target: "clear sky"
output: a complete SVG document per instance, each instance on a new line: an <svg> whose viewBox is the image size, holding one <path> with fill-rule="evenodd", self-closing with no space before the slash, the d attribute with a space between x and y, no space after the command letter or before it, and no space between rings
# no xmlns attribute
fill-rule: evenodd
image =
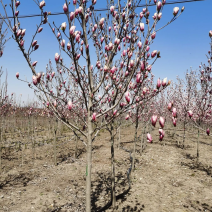
<svg viewBox="0 0 212 212"><path fill-rule="evenodd" d="M165 25L173 16L172 14L174 6L178 6L180 9L185 5L185 9L182 15L176 21L157 33L155 41L149 50L160 50L161 54L161 59L157 60L156 64L153 66L152 71L157 78L160 77L161 79L166 77L175 81L176 75L178 75L183 78L184 74L191 66L195 69L197 69L200 63L207 61L205 55L209 49L209 44L210 40L208 35L210 30L212 30L212 0L207 0L198 2L170 5L164 6L163 14L159 26ZM10 41L6 44L3 57L0 58L0 66L3 66L3 69L8 72L8 88L9 94L14 92L18 95L22 94L22 99L25 100L29 97L33 100L33 92L28 88L27 84L17 80L15 76L16 71L20 73L20 78L24 79L26 78L31 81L32 74L23 56L14 40L10 38ZM54 60L54 56L56 52L59 52L58 44L48 25L47 24L43 26L43 32L39 34L36 38L40 47L32 56L33 61L37 60L38 62L36 69L37 72L44 71L49 59ZM36 28L36 24L39 22L40 18L36 17L37 18L30 18L20 19L21 27L26 29L25 42L25 46L28 47ZM33 0L20 0L21 4L19 7L20 15L37 14L40 12ZM62 0L46 0L45 10L53 12L63 12L62 6L65 2ZM49 16L48 20L52 23L54 21L58 26L67 20L65 15L58 16ZM97 3L94 8L106 8L106 0L97 0ZM10 0L3 0L4 4L8 4L7 9L9 15L11 15L11 10L9 6ZM150 11L152 16L155 10L154 6ZM4 13L1 5L0 7L0 13ZM64 61L68 64L71 62L66 60ZM139 12L143 9L141 8L136 12ZM142 0L141 4L146 2Z"/></svg>

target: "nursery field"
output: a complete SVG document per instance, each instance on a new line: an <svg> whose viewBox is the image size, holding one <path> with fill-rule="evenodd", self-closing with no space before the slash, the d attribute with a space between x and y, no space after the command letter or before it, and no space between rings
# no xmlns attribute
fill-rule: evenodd
<svg viewBox="0 0 212 212"><path fill-rule="evenodd" d="M120 144L118 149L119 136L117 135L115 141L116 197L117 195L117 202L115 211L126 211L169 212L212 211L212 159L211 155L212 149L212 137L205 135L200 135L200 155L198 165L196 162L196 145L197 135L191 129L186 131L186 135L185 148L183 149L177 146L178 141L183 139L178 136L183 133L172 127L165 129L166 134L163 141L158 141L158 127L152 128L151 134L153 138L153 143L148 143L141 154L140 149L141 138L137 143L135 161L135 170L131 173L129 182L127 173L131 165L130 155L129 151L133 151L134 128L130 126L121 127L120 134ZM81 141L76 142L72 134L67 131L63 131L57 138L55 147L54 139L48 139L48 135L44 131L37 134L33 148L30 144L25 146L23 141L19 146L15 145L11 148L2 147L1 156L0 197L0 211L17 212L27 212L31 211L42 212L68 212L85 211L86 152L85 147ZM109 203L111 199L111 168L110 135L106 131L102 131L93 144L92 169L92 211L113 211ZM19 137L13 137L14 141L20 139ZM55 152L57 165L55 167ZM141 134L141 128L137 131ZM129 190L129 183L132 185ZM146 133L144 138L146 141Z"/></svg>

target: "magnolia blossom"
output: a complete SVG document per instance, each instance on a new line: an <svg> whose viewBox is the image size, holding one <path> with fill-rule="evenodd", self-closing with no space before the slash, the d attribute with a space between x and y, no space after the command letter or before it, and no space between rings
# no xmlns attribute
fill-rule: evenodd
<svg viewBox="0 0 212 212"><path fill-rule="evenodd" d="M127 116L126 115L125 120L128 120L130 117L128 113Z"/></svg>
<svg viewBox="0 0 212 212"><path fill-rule="evenodd" d="M162 141L165 135L165 133L163 129L159 129L159 140Z"/></svg>
<svg viewBox="0 0 212 212"><path fill-rule="evenodd" d="M177 15L179 11L179 7L174 7L173 11L173 15L176 16Z"/></svg>
<svg viewBox="0 0 212 212"><path fill-rule="evenodd" d="M18 80L19 76L19 72L16 73L16 77Z"/></svg>
<svg viewBox="0 0 212 212"><path fill-rule="evenodd" d="M210 133L210 131L209 127L206 131L206 132L209 137Z"/></svg>
<svg viewBox="0 0 212 212"><path fill-rule="evenodd" d="M172 116L176 118L177 114L177 112L176 108L173 108L172 112Z"/></svg>
<svg viewBox="0 0 212 212"><path fill-rule="evenodd" d="M68 110L71 110L73 106L72 102L70 101L68 101Z"/></svg>
<svg viewBox="0 0 212 212"><path fill-rule="evenodd" d="M20 5L20 1L16 1L16 3L15 4L16 8Z"/></svg>
<svg viewBox="0 0 212 212"><path fill-rule="evenodd" d="M150 144L153 140L151 134L148 133L147 136L147 140Z"/></svg>
<svg viewBox="0 0 212 212"><path fill-rule="evenodd" d="M151 118L152 127L153 125L155 127L157 120L157 115L153 115Z"/></svg>
<svg viewBox="0 0 212 212"><path fill-rule="evenodd" d="M160 1L158 1L157 6L157 11L159 12L161 10L162 4Z"/></svg>
<svg viewBox="0 0 212 212"><path fill-rule="evenodd" d="M162 85L163 87L166 86L167 80L167 78L164 78L162 82Z"/></svg>
<svg viewBox="0 0 212 212"><path fill-rule="evenodd" d="M93 113L92 116L92 121L96 121L96 113Z"/></svg>
<svg viewBox="0 0 212 212"><path fill-rule="evenodd" d="M176 121L177 119L173 117L172 116L172 121L175 128L176 126Z"/></svg>
<svg viewBox="0 0 212 212"><path fill-rule="evenodd" d="M45 5L45 1L43 1L45 0L41 1L39 6L41 7L39 8L43 8Z"/></svg>
<svg viewBox="0 0 212 212"><path fill-rule="evenodd" d="M41 26L38 30L38 33L40 33L43 29Z"/></svg>
<svg viewBox="0 0 212 212"><path fill-rule="evenodd" d="M151 57L154 58L157 54L157 50L155 50L151 53Z"/></svg>
<svg viewBox="0 0 212 212"><path fill-rule="evenodd" d="M61 42L61 46L64 48L65 46L65 42L64 38Z"/></svg>
<svg viewBox="0 0 212 212"><path fill-rule="evenodd" d="M57 53L55 53L55 61L58 62L60 58L60 55Z"/></svg>
<svg viewBox="0 0 212 212"><path fill-rule="evenodd" d="M210 30L209 33L209 37L212 38L212 30Z"/></svg>
<svg viewBox="0 0 212 212"><path fill-rule="evenodd" d="M172 106L172 103L168 103L168 108L167 106L168 110L171 110Z"/></svg>
<svg viewBox="0 0 212 212"><path fill-rule="evenodd" d="M73 37L76 27L77 26L71 26L70 29L69 33L70 31L70 35L72 35Z"/></svg>
<svg viewBox="0 0 212 212"><path fill-rule="evenodd" d="M71 48L71 44L69 43L67 43L67 50L69 51Z"/></svg>
<svg viewBox="0 0 212 212"><path fill-rule="evenodd" d="M140 23L140 31L143 32L144 30L144 23Z"/></svg>
<svg viewBox="0 0 212 212"><path fill-rule="evenodd" d="M189 117L191 118L193 115L193 113L190 109L188 112Z"/></svg>
<svg viewBox="0 0 212 212"><path fill-rule="evenodd" d="M130 98L129 95L130 95L128 91L126 91L125 96L126 101L129 103L130 102Z"/></svg>
<svg viewBox="0 0 212 212"><path fill-rule="evenodd" d="M63 22L61 25L61 30L65 31L65 30L67 26L66 22Z"/></svg>
<svg viewBox="0 0 212 212"><path fill-rule="evenodd" d="M112 5L110 8L111 13L113 13L115 9L114 5L113 7Z"/></svg>
<svg viewBox="0 0 212 212"><path fill-rule="evenodd" d="M66 3L64 3L63 7L64 13L67 13L68 12L68 8Z"/></svg>
<svg viewBox="0 0 212 212"><path fill-rule="evenodd" d="M36 85L37 85L38 81L37 82L37 77L33 75L32 78L33 84Z"/></svg>
<svg viewBox="0 0 212 212"><path fill-rule="evenodd" d="M33 68L35 65L36 67L37 61L34 61L32 64Z"/></svg>
<svg viewBox="0 0 212 212"><path fill-rule="evenodd" d="M159 123L162 129L163 129L165 123L165 119L162 117L159 118Z"/></svg>

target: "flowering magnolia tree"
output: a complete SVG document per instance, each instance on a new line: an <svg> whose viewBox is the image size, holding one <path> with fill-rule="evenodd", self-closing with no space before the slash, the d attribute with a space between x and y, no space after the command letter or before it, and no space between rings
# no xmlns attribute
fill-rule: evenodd
<svg viewBox="0 0 212 212"><path fill-rule="evenodd" d="M4 19L8 26L13 32L12 37L17 43L33 74L32 82L27 82L31 88L35 89L37 95L54 115L73 131L81 134L85 141L87 152L86 179L86 212L91 211L91 185L92 143L100 130L109 125L118 117L132 106L138 104L145 99L145 95L140 99L136 98L148 77L154 63L160 56L160 52L155 50L150 53L150 46L155 40L157 32L162 28L157 29L157 24L162 18L162 13L166 0L160 1L154 0L156 10L152 18L147 4L140 12L138 8L140 1L129 0L125 3L120 0L112 1L107 1L107 8L106 12L102 14L95 11L96 0L89 1L85 0L72 0L72 4L66 0L63 6L63 10L67 20L58 26L54 22L52 24L48 22L48 13L44 11L46 5L45 1L40 1L34 0L41 11L42 17L41 21L37 26L31 42L29 46L25 46L24 39L26 32L19 19L19 7L21 10L21 5L20 1L11 1L11 7L14 18L14 24L8 19ZM66 66L62 58L62 54L55 53L55 57L56 67L54 72L52 67L47 66L46 73L38 73L36 70L36 65L40 60L32 61L31 56L33 52L39 50L39 41L36 40L36 35L43 32L43 28L47 22L60 46L62 53L68 55L70 66ZM173 11L173 16L170 21L165 26L171 23L179 17L184 8L179 13L179 8L175 7ZM115 178L112 177L112 202L114 208L115 206ZM79 121L77 125L71 118L72 116L77 117ZM1 0L2 6L6 12L5 6ZM19 79L19 72L15 75Z"/></svg>

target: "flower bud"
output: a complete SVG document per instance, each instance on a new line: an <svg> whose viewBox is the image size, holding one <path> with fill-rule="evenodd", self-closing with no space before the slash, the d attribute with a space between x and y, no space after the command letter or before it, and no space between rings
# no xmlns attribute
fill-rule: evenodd
<svg viewBox="0 0 212 212"><path fill-rule="evenodd" d="M176 16L177 15L179 11L179 7L174 7L173 11L173 15Z"/></svg>
<svg viewBox="0 0 212 212"><path fill-rule="evenodd" d="M61 25L61 30L64 31L65 31L65 30L67 26L66 22L63 22Z"/></svg>
<svg viewBox="0 0 212 212"><path fill-rule="evenodd" d="M55 61L58 62L60 58L60 56L57 52L55 55Z"/></svg>
<svg viewBox="0 0 212 212"><path fill-rule="evenodd" d="M144 30L144 23L140 23L140 31L143 32Z"/></svg>
<svg viewBox="0 0 212 212"><path fill-rule="evenodd" d="M159 118L159 123L162 129L163 129L165 123L165 119L162 117Z"/></svg>
<svg viewBox="0 0 212 212"><path fill-rule="evenodd" d="M153 115L151 118L152 127L153 125L155 127L157 120L157 115Z"/></svg>
<svg viewBox="0 0 212 212"><path fill-rule="evenodd" d="M96 121L96 113L93 113L92 116L92 121Z"/></svg>
<svg viewBox="0 0 212 212"><path fill-rule="evenodd" d="M206 131L206 132L209 137L210 133L210 131L209 127Z"/></svg>
<svg viewBox="0 0 212 212"><path fill-rule="evenodd" d="M38 81L37 83L37 77L33 75L32 78L33 84L36 85L37 85Z"/></svg>
<svg viewBox="0 0 212 212"><path fill-rule="evenodd" d="M153 140L151 134L148 133L147 136L147 140L150 144Z"/></svg>
<svg viewBox="0 0 212 212"><path fill-rule="evenodd" d="M19 76L19 72L16 73L16 77L18 80Z"/></svg>
<svg viewBox="0 0 212 212"><path fill-rule="evenodd" d="M193 115L193 113L190 109L188 112L189 117L191 118Z"/></svg>
<svg viewBox="0 0 212 212"><path fill-rule="evenodd" d="M210 30L209 33L209 37L212 38L212 30Z"/></svg>
<svg viewBox="0 0 212 212"><path fill-rule="evenodd" d="M43 1L45 0L41 1L39 7L40 5L41 10L45 5L45 1Z"/></svg>
<svg viewBox="0 0 212 212"><path fill-rule="evenodd" d="M67 13L68 12L68 8L66 3L64 3L63 7L64 13Z"/></svg>
<svg viewBox="0 0 212 212"><path fill-rule="evenodd" d="M43 29L41 26L38 30L38 33L40 33Z"/></svg>

